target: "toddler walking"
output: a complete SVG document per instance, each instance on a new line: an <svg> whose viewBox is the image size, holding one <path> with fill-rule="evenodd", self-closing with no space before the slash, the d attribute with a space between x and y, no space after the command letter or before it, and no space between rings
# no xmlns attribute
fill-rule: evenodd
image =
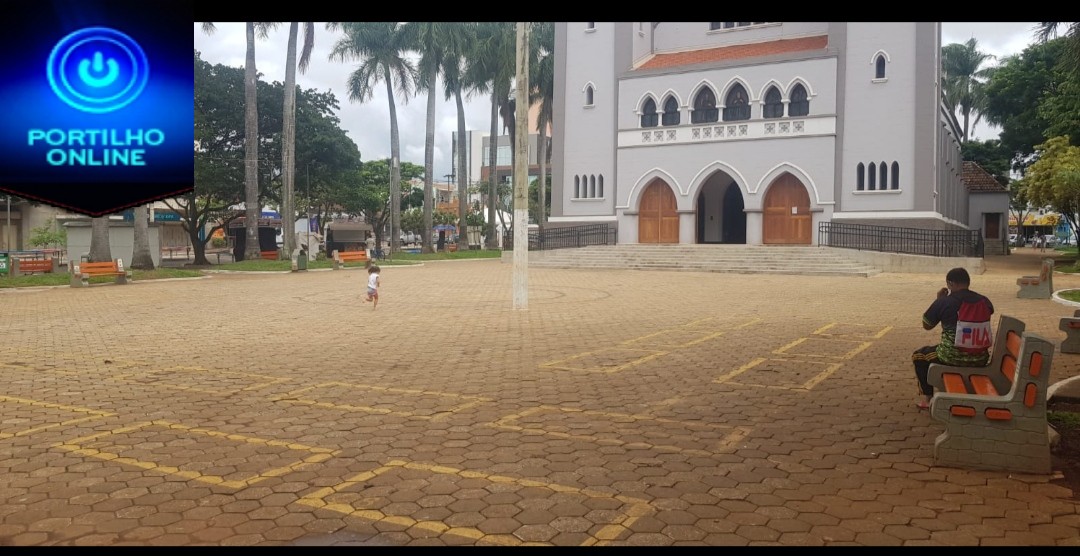
<svg viewBox="0 0 1080 556"><path fill-rule="evenodd" d="M373 301L373 310L377 308L378 298L378 288L381 284L379 275L380 269L377 265L370 265L368 269L369 276L367 286L367 296L364 302Z"/></svg>

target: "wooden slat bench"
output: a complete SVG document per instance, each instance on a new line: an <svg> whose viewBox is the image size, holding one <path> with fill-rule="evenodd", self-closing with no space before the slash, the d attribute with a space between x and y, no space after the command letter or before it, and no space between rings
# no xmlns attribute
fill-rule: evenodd
<svg viewBox="0 0 1080 556"><path fill-rule="evenodd" d="M1033 334L1024 332L1016 361L1015 379L1006 395L935 392L930 405L930 416L946 425L946 430L935 440L934 457L936 465L1038 474L1051 473L1050 437L1046 412L1047 390L1054 351L1053 343ZM1011 356L1003 356L1003 362L1011 360Z"/></svg>
<svg viewBox="0 0 1080 556"><path fill-rule="evenodd" d="M935 392L961 393L991 395L1003 395L1008 392L1014 379L1016 362L1019 358L1021 339L1026 327L1025 323L1011 316L1000 315L994 343L991 349L991 358L988 366L972 367L951 366L935 363L930 366L927 378L927 382L934 387Z"/></svg>
<svg viewBox="0 0 1080 556"><path fill-rule="evenodd" d="M11 261L12 276L28 275L34 273L53 273L55 269L54 259L50 258L43 259L29 259L13 258Z"/></svg>
<svg viewBox="0 0 1080 556"><path fill-rule="evenodd" d="M345 267L346 263L357 262L367 262L369 258L366 251L340 251L336 250L332 252L333 265L333 269L337 270Z"/></svg>
<svg viewBox="0 0 1080 556"><path fill-rule="evenodd" d="M115 282L119 284L127 284L131 277L131 271L124 271L122 260L118 259L105 262L82 262L74 266L71 275L71 287L85 287L89 286L89 278L95 276L115 276Z"/></svg>
<svg viewBox="0 0 1080 556"><path fill-rule="evenodd" d="M1037 276L1026 276L1018 278L1016 282L1020 287L1017 293L1017 298L1042 299L1051 299L1053 290L1052 287L1052 279L1054 268L1054 259L1046 258L1042 260L1040 274Z"/></svg>
<svg viewBox="0 0 1080 556"><path fill-rule="evenodd" d="M1059 329L1066 333L1066 338L1061 344L1059 349L1063 353L1069 353L1071 354L1080 353L1080 310L1076 310L1072 317L1064 317L1060 319Z"/></svg>
<svg viewBox="0 0 1080 556"><path fill-rule="evenodd" d="M279 254L277 250L267 250L260 252L260 258L264 260L279 260Z"/></svg>

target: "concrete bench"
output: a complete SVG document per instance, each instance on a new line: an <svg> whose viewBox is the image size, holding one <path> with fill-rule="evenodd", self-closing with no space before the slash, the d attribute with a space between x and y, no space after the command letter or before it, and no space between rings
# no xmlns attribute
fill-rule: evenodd
<svg viewBox="0 0 1080 556"><path fill-rule="evenodd" d="M1011 316L1001 315L998 322L994 343L991 349L991 358L987 366L972 367L952 366L936 363L930 365L927 382L934 387L935 392L961 393L991 395L1004 395L1009 391L1015 378L1015 362L1019 359L1021 339L1026 326L1024 322Z"/></svg>
<svg viewBox="0 0 1080 556"><path fill-rule="evenodd" d="M1053 290L1052 287L1052 279L1054 263L1052 259L1047 258L1042 260L1041 270L1039 276L1026 276L1018 278L1016 282L1020 287L1017 293L1017 298L1044 299L1051 299Z"/></svg>
<svg viewBox="0 0 1080 556"><path fill-rule="evenodd" d="M85 287L89 286L89 278L96 276L114 276L116 284L127 284L131 277L131 271L124 271L122 260L118 259L105 262L83 262L75 265L71 274L71 287Z"/></svg>
<svg viewBox="0 0 1080 556"><path fill-rule="evenodd" d="M930 413L933 418L944 423L947 429L935 440L934 457L935 465L1034 474L1049 474L1051 470L1050 436L1046 413L1047 389L1054 351L1053 343L1034 334L1024 332L1016 360L1009 355L1002 355L1002 365L1015 365L1015 377L1008 392L1004 395L936 392L931 400Z"/></svg>
<svg viewBox="0 0 1080 556"><path fill-rule="evenodd" d="M1060 352L1073 354L1080 353L1080 310L1076 310L1072 317L1064 317L1060 319L1059 329L1066 333L1066 339L1060 344Z"/></svg>
<svg viewBox="0 0 1080 556"><path fill-rule="evenodd" d="M15 257L11 259L11 266L12 276L28 275L35 273L51 273L55 272L54 258L38 259L23 259Z"/></svg>
<svg viewBox="0 0 1080 556"><path fill-rule="evenodd" d="M333 269L336 270L344 267L348 262L367 262L369 259L366 251L340 251L336 250L332 252L333 265Z"/></svg>

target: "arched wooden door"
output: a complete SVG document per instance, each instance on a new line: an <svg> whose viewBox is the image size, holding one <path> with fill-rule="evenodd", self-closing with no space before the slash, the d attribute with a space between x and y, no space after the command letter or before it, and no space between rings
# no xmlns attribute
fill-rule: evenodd
<svg viewBox="0 0 1080 556"><path fill-rule="evenodd" d="M809 195L804 185L793 175L786 173L774 181L767 191L764 202L763 244L785 244L808 245L812 244L812 220Z"/></svg>
<svg viewBox="0 0 1080 556"><path fill-rule="evenodd" d="M666 183L658 180L649 185L643 193L640 202L638 227L639 231L639 243L679 243L679 220L674 193Z"/></svg>

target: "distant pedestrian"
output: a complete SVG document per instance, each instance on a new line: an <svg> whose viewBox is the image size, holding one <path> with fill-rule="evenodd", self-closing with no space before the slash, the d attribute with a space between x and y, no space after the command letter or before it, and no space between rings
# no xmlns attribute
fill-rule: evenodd
<svg viewBox="0 0 1080 556"><path fill-rule="evenodd" d="M1045 236L1041 235L1038 238L1038 242L1040 250L1040 252L1045 252L1046 249L1046 245L1047 241Z"/></svg>
<svg viewBox="0 0 1080 556"><path fill-rule="evenodd" d="M381 285L381 281L379 273L381 269L376 265L371 265L368 269L369 276L367 286L367 296L364 302L373 302L373 310L377 308L378 298L378 289Z"/></svg>

